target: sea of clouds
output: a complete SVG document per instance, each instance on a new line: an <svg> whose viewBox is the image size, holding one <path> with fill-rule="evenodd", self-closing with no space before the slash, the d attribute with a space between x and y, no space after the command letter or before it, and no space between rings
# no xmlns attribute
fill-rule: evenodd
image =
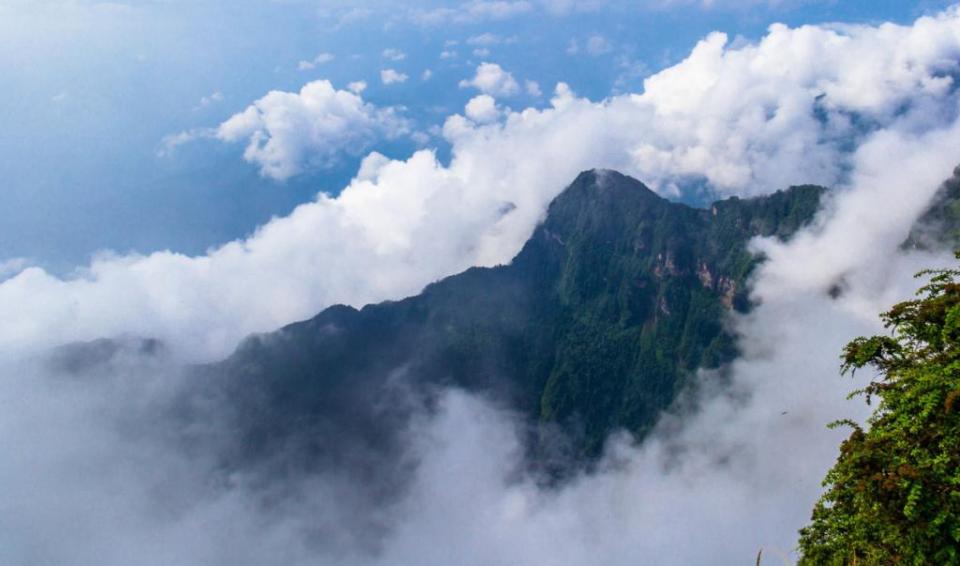
<svg viewBox="0 0 960 566"><path fill-rule="evenodd" d="M104 255L66 279L31 266L0 282L0 465L0 562L14 564L740 564L754 559L759 548L789 556L844 432L825 428L834 418L866 416L862 403L845 400L856 384L838 376L839 350L854 336L881 331L876 313L911 294L918 268L951 263L947 252L900 252L899 245L960 159L960 8L905 25L772 27L758 43L733 42L718 32L703 39L682 62L646 79L644 91L591 102L560 83L548 108L515 110L483 98L484 112L447 117L442 133L453 149L448 164L426 149L401 160L369 154L352 182L335 198L323 194L241 239L192 257L164 251L144 256ZM166 429L176 426L166 408L184 386L180 365L223 358L246 334L271 330L337 303L357 305L415 294L426 284L470 266L508 263L543 216L547 205L582 169L611 168L636 176L667 197L705 183L719 196L757 196L800 182L834 187L815 223L791 241L759 240L753 246L769 258L752 282L758 309L732 320L743 351L724 387L705 386L678 406L640 447L615 437L599 469L551 489L517 472L522 452L518 423L506 409L454 390L445 395L437 414L417 419L406 437L418 465L408 486L387 508L370 507L347 478L318 475L283 478L285 497L275 497L260 478L217 474L217 461L201 448L184 449ZM326 84L307 85L298 93L269 94L220 126L225 141L247 141L246 157L267 175L297 171L315 158L330 159L330 140L346 139L335 129L361 119L367 132L391 132L404 126L395 113ZM149 361L131 358L84 379L59 374L35 359L57 344L106 336L150 336L167 343L165 358Z"/></svg>

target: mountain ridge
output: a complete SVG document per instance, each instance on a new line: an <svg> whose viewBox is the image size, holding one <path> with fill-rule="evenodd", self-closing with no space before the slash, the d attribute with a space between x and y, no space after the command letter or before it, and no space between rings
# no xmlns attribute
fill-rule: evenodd
<svg viewBox="0 0 960 566"><path fill-rule="evenodd" d="M233 409L227 418L240 435L226 460L244 462L264 460L294 438L306 460L334 461L346 452L330 445L350 438L350 452L361 446L389 453L412 408L430 404L431 391L452 386L493 397L531 423L530 445L534 460L585 462L598 456L609 433L623 428L641 439L698 369L719 367L736 357L735 340L724 324L727 311L749 309L745 281L758 260L746 247L752 236L788 237L814 217L825 188L806 185L751 199L726 199L703 210L665 200L637 180L613 171L584 171L552 202L542 223L510 263L490 268L473 268L430 284L415 296L361 307L332 306L313 317L268 334L249 336L227 360L198 368L205 395L223 398Z"/></svg>

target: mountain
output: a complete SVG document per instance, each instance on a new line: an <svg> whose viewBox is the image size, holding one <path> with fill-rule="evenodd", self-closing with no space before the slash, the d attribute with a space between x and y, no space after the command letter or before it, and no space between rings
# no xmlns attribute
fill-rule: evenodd
<svg viewBox="0 0 960 566"><path fill-rule="evenodd" d="M956 167L952 176L941 185L930 204L915 224L908 237L902 245L902 249L921 249L925 250L940 249L957 249L960 244L960 167Z"/></svg>
<svg viewBox="0 0 960 566"><path fill-rule="evenodd" d="M227 463L275 461L278 454L296 454L300 466L334 463L374 474L384 459L401 455L401 434L415 408L431 409L435 392L448 385L483 394L518 413L529 423L532 462L589 461L598 454L610 432L623 428L642 438L699 368L718 368L736 356L735 340L723 323L728 310L748 310L746 279L760 260L749 253L746 245L755 235L788 238L816 214L824 188L802 185L759 198L722 200L703 210L665 200L634 179L612 171L583 172L550 206L545 219L509 265L472 269L430 285L415 297L362 307L332 306L309 320L245 340L228 360L195 369L198 389L182 402L181 412L199 419L206 406L229 406L226 422L237 435L225 453Z"/></svg>

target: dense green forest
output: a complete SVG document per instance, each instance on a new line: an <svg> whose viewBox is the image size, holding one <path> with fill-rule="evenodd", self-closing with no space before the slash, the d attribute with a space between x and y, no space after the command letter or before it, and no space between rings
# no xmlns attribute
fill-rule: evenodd
<svg viewBox="0 0 960 566"><path fill-rule="evenodd" d="M431 390L448 386L465 388L503 403L531 422L528 441L538 461L584 462L598 456L609 433L623 428L642 438L699 368L718 368L736 356L735 340L723 322L730 309L749 309L746 280L759 259L747 251L753 236L788 237L813 218L824 189L805 185L754 199L729 198L703 210L665 200L636 180L609 170L584 172L550 205L546 218L510 264L491 268L475 268L430 285L418 296L356 309L340 305L272 334L251 337L226 362L202 368L200 381L211 383L211 393L229 397L244 457L258 457L297 436L311 446L301 452L340 458L331 439L352 438L351 451L364 444L380 450L403 424L409 403L428 403Z"/></svg>
<svg viewBox="0 0 960 566"><path fill-rule="evenodd" d="M881 316L891 334L856 339L847 345L843 357L843 369L851 373L866 368L876 371L875 377L858 392L877 404L866 429L849 420L834 424L854 429L841 446L838 460L825 479L826 492L815 507L811 524L800 532L801 565L821 565L960 564L960 269L921 272L930 281L919 290L917 299L898 304Z"/></svg>

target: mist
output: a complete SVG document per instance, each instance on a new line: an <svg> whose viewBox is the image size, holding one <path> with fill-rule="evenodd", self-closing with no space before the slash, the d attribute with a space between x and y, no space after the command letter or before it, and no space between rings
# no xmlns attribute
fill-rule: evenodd
<svg viewBox="0 0 960 566"><path fill-rule="evenodd" d="M941 73L936 81L908 77L891 85L888 99L849 100L852 90L838 87L830 95L847 102L827 125L810 121L811 107L795 114L798 121L754 129L751 116L732 111L730 122L773 143L697 161L720 138L700 131L710 143L631 143L628 155L573 144L532 151L545 136L572 131L584 123L601 130L625 115L637 126L657 112L630 113L630 97L594 104L559 89L552 110L513 113L501 126L478 126L453 117L446 127L460 154L449 168L425 151L401 162L374 155L339 199L323 197L255 234L197 259L168 255L102 259L83 277L64 281L30 268L0 284L0 304L15 315L0 323L0 443L8 449L0 460L0 563L35 565L286 564L403 565L480 564L739 564L752 562L761 548L770 560L791 555L846 430L825 427L836 418L865 419L871 408L846 396L862 381L839 377L839 353L856 336L883 332L877 314L913 293L919 268L953 265L947 251L905 251L899 246L960 160L956 94ZM372 477L361 472L370 461L364 446L346 447L338 465L297 466L297 445L272 453L268 461L235 465L225 458L237 432L230 424L231 397L199 397L185 416L183 399L200 389L190 364L222 355L246 332L269 329L342 298L361 303L416 292L424 282L472 264L507 262L566 179L567 168L586 162L648 171L667 195L684 175L703 174L724 194L761 194L795 181L829 181L835 186L814 223L789 241L756 240L753 249L768 258L752 279L753 311L730 318L742 355L720 374L705 370L641 445L624 433L612 437L598 465L557 484L547 484L524 468L525 423L499 401L454 389L438 392L430 404L411 397L409 417L397 425L397 446ZM81 370L50 362L49 347L73 339L153 331L173 345L155 352L124 348ZM725 40L711 35L677 70L659 75L646 98L667 97L692 71L714 76L728 64L744 73L758 50L724 50ZM952 54L959 17L954 10L910 28L858 28L851 33L866 51L885 33L910 38L934 29ZM855 133L850 152L817 136L840 128L851 107L875 118L875 130ZM498 142L495 160L515 150L535 164L508 170L508 184L472 166ZM800 38L805 46L828 30L775 28L770 42ZM683 108L702 103L702 94L671 109L679 125L698 121ZM302 245L302 235L318 224L332 227L320 244ZM790 123L809 126L783 146L773 142ZM249 281L262 295L232 285L218 297L222 280ZM556 172L543 173L567 154L576 156ZM668 137L670 121L657 116L658 135ZM502 213L504 201L516 202L518 213ZM600 136L609 147L625 139ZM433 180L449 192L426 190ZM413 194L412 206L395 207Z"/></svg>
<svg viewBox="0 0 960 566"><path fill-rule="evenodd" d="M853 337L882 331L876 314L894 302L909 297L916 284L911 275L920 268L951 264L949 254L898 250L919 215L952 169L955 127L925 136L885 136L857 154L856 184L835 191L814 223L791 241L757 240L754 247L769 258L753 280L754 311L731 319L743 353L723 377L702 371L697 386L682 397L645 442L637 446L626 433L612 438L599 465L559 485L548 486L523 469L523 422L499 403L456 390L442 392L437 406L415 408L402 433L402 456L382 464L402 477L388 499L369 496L377 488L347 466L305 469L259 466L225 469L219 456L233 433L219 416L228 406L204 406L204 419L185 419L174 409L183 393L196 387L174 354L122 348L103 363L71 371L41 358L4 364L0 437L10 450L0 466L0 558L11 564L451 564L637 564L743 563L765 548L767 556L790 555L845 431L825 428L836 418L864 419L870 408L846 396L857 384L838 375L841 347ZM886 198L896 213L863 216L858 202ZM888 159L929 147L919 159L905 162Z"/></svg>

